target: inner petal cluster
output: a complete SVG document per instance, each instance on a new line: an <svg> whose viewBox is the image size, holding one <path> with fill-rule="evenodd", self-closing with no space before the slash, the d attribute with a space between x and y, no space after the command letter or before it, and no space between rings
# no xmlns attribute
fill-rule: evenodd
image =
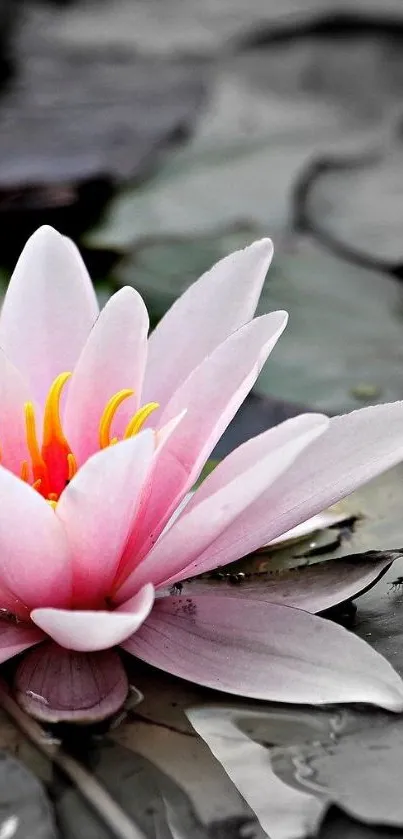
<svg viewBox="0 0 403 839"><path fill-rule="evenodd" d="M25 402L24 409L27 448L30 458L21 463L20 478L28 483L44 497L51 506L55 507L63 490L78 470L78 463L63 430L60 409L60 404L63 388L72 374L64 371L56 377L49 389L45 403L43 423L42 441L39 445L34 404L30 402ZM135 393L130 389L123 389L114 394L107 403L100 419L98 428L99 448L102 449L119 442L119 438L115 436L111 437L111 430L114 417L121 403ZM151 413L159 407L158 402L150 402L141 407L131 418L126 427L121 439L127 439L136 435L141 429Z"/></svg>

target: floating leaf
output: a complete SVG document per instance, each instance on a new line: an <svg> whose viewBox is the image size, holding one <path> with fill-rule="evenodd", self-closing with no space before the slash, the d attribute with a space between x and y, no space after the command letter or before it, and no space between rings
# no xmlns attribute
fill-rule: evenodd
<svg viewBox="0 0 403 839"><path fill-rule="evenodd" d="M337 258L306 240L298 240L277 248L277 255L268 275L259 306L260 314L276 308L285 308L290 314L289 326L257 383L257 388L278 398L300 401L326 411L336 413L356 408L363 404L392 401L402 397L403 339L400 284L390 276L365 269ZM360 396L357 387L364 384L372 388Z"/></svg>
<svg viewBox="0 0 403 839"><path fill-rule="evenodd" d="M26 839L31 836L37 839L56 839L57 835L52 809L48 801L42 786L34 775L18 760L4 751L0 751L0 839Z"/></svg>
<svg viewBox="0 0 403 839"><path fill-rule="evenodd" d="M18 72L0 102L0 187L4 190L47 185L64 187L64 204L71 203L75 196L66 187L92 179L103 178L115 181L142 174L149 166L155 154L171 142L175 135L190 126L202 102L204 85L201 68L193 63L174 60L166 63L153 58L141 58L127 51L118 55L112 50L100 50L98 44L84 48L65 37L71 9L58 13L54 9L45 6L26 9L22 28L16 36L14 46L18 59ZM103 13L97 10L96 18Z"/></svg>
<svg viewBox="0 0 403 839"><path fill-rule="evenodd" d="M269 751L263 746L255 742L237 725L238 720L246 713L235 709L208 706L188 710L187 715L196 731L205 741L215 757L221 764L233 782L256 814L265 835L271 839L301 839L316 832L323 814L327 808L326 796L318 797L311 794L309 790L297 790L279 778L272 769ZM292 716L288 715L287 721L292 725ZM254 718L252 710L249 720Z"/></svg>
<svg viewBox="0 0 403 839"><path fill-rule="evenodd" d="M401 218L403 207L403 165L402 124L395 127L395 139L387 138L381 146L379 142L369 151L365 145L363 150L353 156L341 155L329 158L315 164L307 184L303 211L305 220L320 239L341 253L375 267L391 268L401 266L403 262L403 252L401 230Z"/></svg>

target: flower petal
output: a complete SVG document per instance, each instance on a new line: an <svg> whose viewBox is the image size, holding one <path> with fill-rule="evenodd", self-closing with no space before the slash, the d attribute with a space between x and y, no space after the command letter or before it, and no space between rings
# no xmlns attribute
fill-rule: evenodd
<svg viewBox="0 0 403 839"><path fill-rule="evenodd" d="M248 598L295 607L313 613L321 612L360 595L374 584L391 565L391 558L369 560L364 553L362 560L358 557L353 558L336 559L299 568L271 576L262 574L241 580L237 586L230 582L201 579L196 579L181 584L181 596L189 596L207 595L236 597L241 599Z"/></svg>
<svg viewBox="0 0 403 839"><path fill-rule="evenodd" d="M0 440L1 462L3 466L19 476L21 472L21 468L23 461L28 459L26 436L24 404L32 399L27 384L15 366L10 362L5 353L0 350Z"/></svg>
<svg viewBox="0 0 403 839"><path fill-rule="evenodd" d="M146 308L139 294L131 288L123 288L109 300L90 333L79 358L70 383L66 404L64 422L67 438L80 464L99 448L99 423L106 405L110 398L122 389L132 389L136 393L119 407L112 426L111 437L122 436L128 422L139 406L147 351L147 337L149 322Z"/></svg>
<svg viewBox="0 0 403 839"><path fill-rule="evenodd" d="M42 721L54 723L64 721L93 723L104 719L119 710L128 695L128 683L124 668L116 651L111 650L82 654L63 649L52 643L46 643L24 656L17 669L13 686L16 699L26 712Z"/></svg>
<svg viewBox="0 0 403 839"><path fill-rule="evenodd" d="M269 547L283 544L284 542L300 540L316 532L339 524L351 518L351 513L346 511L344 513L329 509L315 515L273 539L268 545L261 547Z"/></svg>
<svg viewBox="0 0 403 839"><path fill-rule="evenodd" d="M233 332L253 317L265 277L273 255L272 241L263 239L242 250L236 252L221 260L186 291L173 305L159 323L150 337L149 352L145 382L145 401L157 400L164 406L196 366Z"/></svg>
<svg viewBox="0 0 403 839"><path fill-rule="evenodd" d="M274 539L319 512L337 502L379 474L403 459L403 401L361 409L346 415L331 418L327 431L307 449L285 473L219 537L197 560L197 567L186 568L186 575L202 572L226 564L239 557L239 541L243 540L245 553L252 551Z"/></svg>
<svg viewBox="0 0 403 839"><path fill-rule="evenodd" d="M143 486L151 467L154 455L154 434L149 429L130 439L109 447L91 457L78 471L63 493L56 509L56 517L64 527L73 558L73 602L75 607L98 607L109 591L119 564L123 550L135 519Z"/></svg>
<svg viewBox="0 0 403 839"><path fill-rule="evenodd" d="M172 674L211 688L252 698L277 702L313 704L360 702L371 703L393 711L403 711L403 682L387 661L362 640L338 625L297 609L250 600L240 602L238 598L201 596L189 598L171 597L158 599L150 616L137 633L123 644L124 649L143 660Z"/></svg>
<svg viewBox="0 0 403 839"><path fill-rule="evenodd" d="M113 612L101 611L76 611L48 608L35 609L31 613L31 620L45 632L62 647L80 652L89 652L107 649L119 644L136 631L149 614L154 602L154 588L150 584L143 587L136 596L126 603L122 605L121 609Z"/></svg>
<svg viewBox="0 0 403 839"><path fill-rule="evenodd" d="M0 318L0 346L26 379L33 391L35 398L42 404L52 381L61 372L73 369L90 330L98 314L98 308L94 291L83 262L74 244L51 228L44 225L28 241L18 261L7 291Z"/></svg>
<svg viewBox="0 0 403 839"><path fill-rule="evenodd" d="M236 519L266 491L312 441L325 432L329 422L328 418L321 415L305 414L291 419L244 443L217 466L196 492L176 521L139 565L118 594L119 599L124 598L136 588L151 580L158 585L188 576L188 568L193 572L199 556L227 530ZM238 544L238 557L244 555L243 543L241 538Z"/></svg>
<svg viewBox="0 0 403 839"><path fill-rule="evenodd" d="M188 490L192 487L209 455L253 385L264 363L286 326L288 315L284 312L275 312L254 320L232 335L195 369L169 402L159 420L161 428L185 410L185 414L159 455L153 483L144 516L139 524L136 543L128 548L127 558L135 554L138 559L146 553L162 531L174 510Z"/></svg>
<svg viewBox="0 0 403 839"><path fill-rule="evenodd" d="M10 472L0 467L0 588L4 588L31 609L37 606L68 606L71 595L71 559L65 533L53 510L37 492Z"/></svg>
<svg viewBox="0 0 403 839"><path fill-rule="evenodd" d="M42 632L32 625L21 623L11 623L6 620L0 619L0 663L2 663L43 640L44 636Z"/></svg>

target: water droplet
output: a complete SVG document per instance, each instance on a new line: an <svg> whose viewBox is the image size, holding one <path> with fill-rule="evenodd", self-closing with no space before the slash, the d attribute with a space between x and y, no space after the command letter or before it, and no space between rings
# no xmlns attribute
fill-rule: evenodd
<svg viewBox="0 0 403 839"><path fill-rule="evenodd" d="M292 762L295 768L296 772L296 776L302 779L312 778L315 774L313 769L307 762L305 758L299 757L293 757Z"/></svg>
<svg viewBox="0 0 403 839"><path fill-rule="evenodd" d="M20 823L20 819L16 816L13 815L5 820L0 826L0 839L12 839L16 833Z"/></svg>
<svg viewBox="0 0 403 839"><path fill-rule="evenodd" d="M30 698L34 699L34 700L46 705L50 705L47 699L31 690L26 690L26 695Z"/></svg>

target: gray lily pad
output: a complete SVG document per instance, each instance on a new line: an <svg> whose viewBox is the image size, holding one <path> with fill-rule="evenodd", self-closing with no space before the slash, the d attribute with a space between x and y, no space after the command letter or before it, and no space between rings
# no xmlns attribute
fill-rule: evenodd
<svg viewBox="0 0 403 839"><path fill-rule="evenodd" d="M67 186L102 177L116 182L142 174L154 159L154 155L190 126L202 102L204 87L201 68L192 63L175 60L164 62L123 52L118 55L95 44L91 50L69 42L64 38L64 26L72 10L67 8L60 15L47 6L26 9L21 28L16 35L14 46L18 70L0 104L0 187L5 190L27 187L59 184L65 193L64 203L71 203L73 199Z"/></svg>
<svg viewBox="0 0 403 839"><path fill-rule="evenodd" d="M399 783L402 761L403 722L401 718L391 719L385 715L373 713L357 715L347 712L340 715L338 726L331 741L283 750L273 750L271 757L273 769L284 781L287 777L294 786L320 794L337 803L350 815L364 822L399 827L403 826L403 808Z"/></svg>
<svg viewBox="0 0 403 839"><path fill-rule="evenodd" d="M393 139L387 137L383 144L374 148L370 154L366 149L358 155L333 157L318 163L313 167L311 178L307 178L304 205L302 209L305 221L319 238L336 250L369 265L395 268L403 264L402 232L403 192L403 165L402 127L400 118Z"/></svg>
<svg viewBox="0 0 403 839"><path fill-rule="evenodd" d="M113 202L102 224L88 239L92 246L126 251L155 236L156 229L160 237L200 236L241 223L261 227L267 232L282 230L292 222L295 183L300 174L318 154L351 150L368 142L383 115L399 101L400 87L388 83L393 74L392 66L385 79L380 69L390 42L386 39L381 50L373 39L354 36L345 42L327 37L299 35L294 28L294 39L234 55L224 55L211 69L209 98L191 143L165 162L156 176L145 185L129 190ZM380 89L370 88L363 82L369 75L380 79Z"/></svg>
<svg viewBox="0 0 403 839"><path fill-rule="evenodd" d="M6 752L1 750L0 755L0 839L27 839L31 837L38 839L56 839L57 835L52 809L42 786L36 777L19 761Z"/></svg>
<svg viewBox="0 0 403 839"><path fill-rule="evenodd" d="M402 718L374 711L354 711L350 709L308 710L261 706L240 707L218 705L192 708L186 712L198 734L202 736L238 788L255 811L266 834L277 839L295 839L313 834L321 836L328 834L320 829L320 824L331 804L336 804L351 816L367 824L401 827L403 819L400 785Z"/></svg>
<svg viewBox="0 0 403 839"><path fill-rule="evenodd" d="M195 0L187 0L186 5L179 0L167 0L162 7L158 0L137 0L135 8L130 0L118 0L112 10L109 6L100 14L96 0L86 0L78 5L74 16L70 16L67 25L67 36L87 47L110 44L164 55L181 54L188 55L213 54L225 47L228 42L233 43L255 33L265 32L268 38L287 28L293 32L298 25L305 27L319 18L341 14L347 16L356 14L358 19L381 17L379 4L370 2L363 3L359 0L282 0L281 4L273 0L251 0L247 7L242 0L223 0L219 3L208 0L201 5ZM385 0L382 6L382 19L397 22L403 16L399 0ZM181 25L176 25L179 17Z"/></svg>
<svg viewBox="0 0 403 839"><path fill-rule="evenodd" d="M290 314L289 325L258 380L257 390L284 399L305 403L330 413L338 413L367 404L392 401L403 396L402 371L403 367L402 292L400 284L387 274L371 271L335 257L307 240L302 239L279 245L264 288L258 311L262 313L278 308L285 308Z"/></svg>

